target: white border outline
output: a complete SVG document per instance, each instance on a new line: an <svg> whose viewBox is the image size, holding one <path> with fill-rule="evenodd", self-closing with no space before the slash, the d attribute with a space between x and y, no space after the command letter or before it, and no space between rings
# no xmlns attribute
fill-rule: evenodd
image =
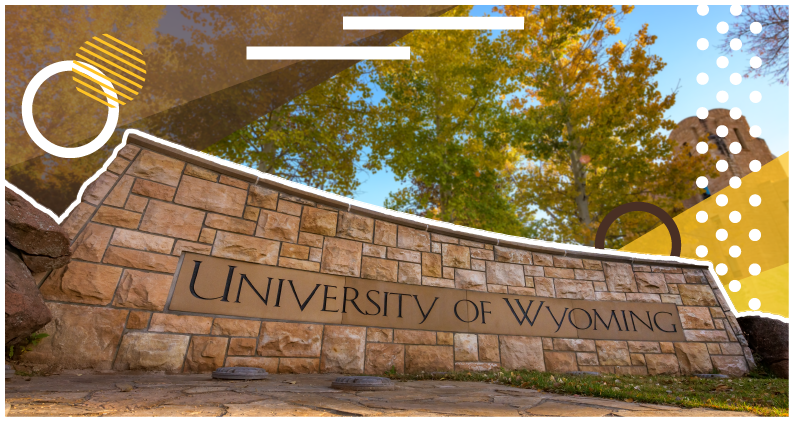
<svg viewBox="0 0 794 422"><path fill-rule="evenodd" d="M343 16L343 30L524 30L524 17L414 17L392 16Z"/></svg>
<svg viewBox="0 0 794 422"><path fill-rule="evenodd" d="M559 248L600 255L629 258L640 258L653 261L671 261L683 264L703 266L706 262L711 275L717 282L717 286L728 304L730 310L736 317L749 316L760 316L789 323L789 319L778 315L755 311L737 312L728 294L715 271L712 262L678 257L654 255L595 248L578 245L571 245L506 235L456 225L413 215L362 202L294 182L235 163L158 138L135 129L127 129L124 133L121 143L116 147L103 166L81 186L76 199L61 216L56 216L54 212L39 204L29 196L5 179L5 186L19 194L35 207L50 216L60 224L81 201L85 189L103 173L117 156L119 151L126 145L129 134L133 134L162 145L225 167L301 191L348 204L349 207L356 206L362 209L400 219L437 227L478 236L487 236L496 241L505 240L529 246Z"/></svg>

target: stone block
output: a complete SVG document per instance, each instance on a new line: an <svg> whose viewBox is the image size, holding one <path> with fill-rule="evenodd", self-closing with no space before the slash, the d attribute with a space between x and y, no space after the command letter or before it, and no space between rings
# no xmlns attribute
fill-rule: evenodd
<svg viewBox="0 0 794 422"><path fill-rule="evenodd" d="M367 374L378 375L389 372L393 367L396 373L404 373L404 346L401 344L375 343L370 343L366 345L366 358L364 370L363 372Z"/></svg>
<svg viewBox="0 0 794 422"><path fill-rule="evenodd" d="M398 262L384 259L368 257L363 257L361 267L361 277L367 279L395 282L398 282Z"/></svg>
<svg viewBox="0 0 794 422"><path fill-rule="evenodd" d="M588 352L577 352L576 355L576 360L577 364L581 366L581 365L594 366L598 365L598 358L596 353ZM548 353L550 352L545 352Z"/></svg>
<svg viewBox="0 0 794 422"><path fill-rule="evenodd" d="M706 285L684 284L679 286L679 291L683 304L689 306L717 306L718 304L710 287Z"/></svg>
<svg viewBox="0 0 794 422"><path fill-rule="evenodd" d="M687 341L696 341L725 342L730 341L728 337L725 330L684 330L685 337Z"/></svg>
<svg viewBox="0 0 794 422"><path fill-rule="evenodd" d="M570 352L546 351L544 354L546 371L554 373L565 373L578 370L576 355L576 353Z"/></svg>
<svg viewBox="0 0 794 422"><path fill-rule="evenodd" d="M111 189L118 179L118 176L108 172L104 172L86 188L81 199L93 205L99 205L103 199Z"/></svg>
<svg viewBox="0 0 794 422"><path fill-rule="evenodd" d="M125 209L139 213L144 211L148 203L148 199L144 197L134 195L130 195L124 207Z"/></svg>
<svg viewBox="0 0 794 422"><path fill-rule="evenodd" d="M437 332L436 335L436 344L441 345L453 345L454 343L454 335L453 333L445 332Z"/></svg>
<svg viewBox="0 0 794 422"><path fill-rule="evenodd" d="M374 228L374 220L371 218L357 215L343 211L339 213L339 220L337 228L337 236L339 237L367 242L371 242L373 240Z"/></svg>
<svg viewBox="0 0 794 422"><path fill-rule="evenodd" d="M214 182L218 180L219 174L213 171L191 164L187 164L183 174L190 176Z"/></svg>
<svg viewBox="0 0 794 422"><path fill-rule="evenodd" d="M133 160L140 150L140 148L136 146L129 144L127 144L120 150L118 155L130 160Z"/></svg>
<svg viewBox="0 0 794 422"><path fill-rule="evenodd" d="M678 305L682 305L683 303L681 300L680 295L674 294L662 294L660 295L661 303L670 303Z"/></svg>
<svg viewBox="0 0 794 422"><path fill-rule="evenodd" d="M405 372L411 374L439 372L452 372L454 369L453 346L407 345L405 348Z"/></svg>
<svg viewBox="0 0 794 422"><path fill-rule="evenodd" d="M122 268L101 265L78 261L71 261L66 266L54 270L41 286L40 290L43 297L48 300L81 303L96 305L106 305L110 303L122 272Z"/></svg>
<svg viewBox="0 0 794 422"><path fill-rule="evenodd" d="M493 251L496 261L531 265L533 264L532 257L532 253L529 251L495 246Z"/></svg>
<svg viewBox="0 0 794 422"><path fill-rule="evenodd" d="M363 252L362 252L364 256L368 256L380 258L386 258L386 247L364 243L363 246Z"/></svg>
<svg viewBox="0 0 794 422"><path fill-rule="evenodd" d="M651 271L655 273L682 273L682 271L680 268L663 266L651 266Z"/></svg>
<svg viewBox="0 0 794 422"><path fill-rule="evenodd" d="M741 345L738 343L720 343L721 353L725 355L743 355L743 351Z"/></svg>
<svg viewBox="0 0 794 422"><path fill-rule="evenodd" d="M303 232L299 232L299 238L298 242L299 244L316 248L323 248L323 241L324 237L320 235L309 233ZM385 247L384 249L384 258L385 256Z"/></svg>
<svg viewBox="0 0 794 422"><path fill-rule="evenodd" d="M486 245L480 242L471 241L463 239L460 240L460 245L466 246L474 248L485 249L492 249L492 245Z"/></svg>
<svg viewBox="0 0 794 422"><path fill-rule="evenodd" d="M478 342L476 334L456 333L454 336L454 357L456 362L474 362L479 361L478 352Z"/></svg>
<svg viewBox="0 0 794 422"><path fill-rule="evenodd" d="M367 327L367 342L375 342L388 343L392 342L393 336L393 329L371 327Z"/></svg>
<svg viewBox="0 0 794 422"><path fill-rule="evenodd" d="M661 353L659 342L636 341L628 341L628 347L630 352L637 353Z"/></svg>
<svg viewBox="0 0 794 422"><path fill-rule="evenodd" d="M529 296L536 296L537 294L535 288L522 287L518 287L508 286L508 293L511 294Z"/></svg>
<svg viewBox="0 0 794 422"><path fill-rule="evenodd" d="M626 300L629 301L638 302L661 303L661 299L659 294L643 293L626 293Z"/></svg>
<svg viewBox="0 0 794 422"><path fill-rule="evenodd" d="M436 333L432 331L414 330L394 329L394 343L415 344L431 345L436 344Z"/></svg>
<svg viewBox="0 0 794 422"><path fill-rule="evenodd" d="M297 241L299 232L300 218L277 212L262 210L258 221L255 236L293 243ZM322 238L319 243L322 244Z"/></svg>
<svg viewBox="0 0 794 422"><path fill-rule="evenodd" d="M152 313L144 311L130 311L129 317L127 321L126 328L130 330L138 330L136 329L147 330L149 323Z"/></svg>
<svg viewBox="0 0 794 422"><path fill-rule="evenodd" d="M257 226L255 222L243 219L225 216L219 214L209 213L206 218L204 224L209 227L220 230L232 232L249 235L253 235L254 231Z"/></svg>
<svg viewBox="0 0 794 422"><path fill-rule="evenodd" d="M441 254L442 250L442 244L437 242L431 242L431 251L432 253Z"/></svg>
<svg viewBox="0 0 794 422"><path fill-rule="evenodd" d="M601 301L626 301L626 293L610 292L598 292L598 290L595 294L596 300Z"/></svg>
<svg viewBox="0 0 794 422"><path fill-rule="evenodd" d="M116 157L113 161L108 167L108 171L118 174L122 174L127 168L131 161L121 157Z"/></svg>
<svg viewBox="0 0 794 422"><path fill-rule="evenodd" d="M270 373L277 373L279 370L279 358L263 357L232 357L230 356L226 358L226 362L224 366L229 367L250 367L261 368Z"/></svg>
<svg viewBox="0 0 794 422"><path fill-rule="evenodd" d="M455 286L454 280L450 279L439 278L429 277L422 277L422 285L434 287L439 287L454 288Z"/></svg>
<svg viewBox="0 0 794 422"><path fill-rule="evenodd" d="M533 253L533 264L537 266L553 266L553 260L552 255L539 253Z"/></svg>
<svg viewBox="0 0 794 422"><path fill-rule="evenodd" d="M431 233L431 240L434 242L444 243L455 244L459 244L459 239L453 237L435 233Z"/></svg>
<svg viewBox="0 0 794 422"><path fill-rule="evenodd" d="M442 261L441 256L442 255L424 252L422 254L422 275L430 277L442 277Z"/></svg>
<svg viewBox="0 0 794 422"><path fill-rule="evenodd" d="M599 358L599 362L603 365L627 366L631 365L630 357L628 347L625 341L608 341L596 340L596 349Z"/></svg>
<svg viewBox="0 0 794 422"><path fill-rule="evenodd" d="M416 285L421 285L422 276L421 275L421 265L419 264L404 262L399 262L399 266L398 281L400 283Z"/></svg>
<svg viewBox="0 0 794 422"><path fill-rule="evenodd" d="M554 267L567 268L578 269L582 269L584 268L582 260L578 258L561 257L557 256L553 256Z"/></svg>
<svg viewBox="0 0 794 422"><path fill-rule="evenodd" d="M199 238L199 242L206 243L213 243L217 232L215 229L203 228L202 227Z"/></svg>
<svg viewBox="0 0 794 422"><path fill-rule="evenodd" d="M461 289L480 291L487 292L486 283L486 278L485 273L476 271L465 270L459 269L455 269L455 284L456 288Z"/></svg>
<svg viewBox="0 0 794 422"><path fill-rule="evenodd" d="M375 226L373 243L380 245L393 247L397 247L397 225L381 221L375 221Z"/></svg>
<svg viewBox="0 0 794 422"><path fill-rule="evenodd" d="M212 317L208 317L189 315L183 315L159 313L154 313L151 320L149 331L154 332L182 333L185 334L209 334L212 323Z"/></svg>
<svg viewBox="0 0 794 422"><path fill-rule="evenodd" d="M387 258L390 259L409 262L417 263L421 263L422 258L422 254L420 252L397 248L387 248Z"/></svg>
<svg viewBox="0 0 794 422"><path fill-rule="evenodd" d="M283 357L279 359L278 371L279 373L294 374L314 374L319 373L320 363L320 359L316 358L287 358Z"/></svg>
<svg viewBox="0 0 794 422"><path fill-rule="evenodd" d="M500 362L499 353L499 343L497 335L481 334L478 337L478 355L480 361L489 362Z"/></svg>
<svg viewBox="0 0 794 422"><path fill-rule="evenodd" d="M247 220L254 221L254 222L258 221L260 209L255 207L247 206L246 206L244 210L243 218Z"/></svg>
<svg viewBox="0 0 794 422"><path fill-rule="evenodd" d="M229 339L225 337L213 337L193 336L191 340L185 360L183 373L209 373L223 366Z"/></svg>
<svg viewBox="0 0 794 422"><path fill-rule="evenodd" d="M320 357L321 351L323 325L295 323L263 321L261 327L259 335L259 345L256 353L261 356L309 357Z"/></svg>
<svg viewBox="0 0 794 422"><path fill-rule="evenodd" d="M556 295L557 298L569 298L574 299L595 300L595 294L592 282L587 281L560 279L555 279L554 283Z"/></svg>
<svg viewBox="0 0 794 422"><path fill-rule="evenodd" d="M145 233L131 230L121 229L116 229L110 242L111 245L140 250L167 254L171 252L175 239Z"/></svg>
<svg viewBox="0 0 794 422"><path fill-rule="evenodd" d="M707 348L710 355L718 355L722 354L721 349L719 343L706 343Z"/></svg>
<svg viewBox="0 0 794 422"><path fill-rule="evenodd" d="M402 226L398 226L397 246L400 248L418 251L427 252L431 252L431 244L430 235L427 231L422 231Z"/></svg>
<svg viewBox="0 0 794 422"><path fill-rule="evenodd" d="M360 277L360 269L362 248L362 244L354 241L335 238L328 238L324 243L321 265L321 272L325 273L356 277Z"/></svg>
<svg viewBox="0 0 794 422"><path fill-rule="evenodd" d="M574 271L575 275L575 279L580 280L600 281L604 282L605 278L603 271L582 269L575 269Z"/></svg>
<svg viewBox="0 0 794 422"><path fill-rule="evenodd" d="M320 263L312 261L298 260L290 258L284 257L280 257L278 262L278 266L282 267L295 269L314 272L319 272L320 268Z"/></svg>
<svg viewBox="0 0 794 422"><path fill-rule="evenodd" d="M300 217L302 210L302 205L292 202L284 200L280 200L278 203L277 211L283 213L291 215Z"/></svg>
<svg viewBox="0 0 794 422"><path fill-rule="evenodd" d="M258 186L252 185L249 190L246 203L251 206L273 210L277 210L278 193L270 189Z"/></svg>
<svg viewBox="0 0 794 422"><path fill-rule="evenodd" d="M747 367L747 363L744 359L744 356L712 356L711 360L714 364L714 366L720 374L724 374L733 377L740 377L746 375L748 371Z"/></svg>
<svg viewBox="0 0 794 422"><path fill-rule="evenodd" d="M87 261L100 262L102 257L109 242L114 229L111 227L97 224L89 223L75 241L71 248L72 252L72 259L78 259Z"/></svg>
<svg viewBox="0 0 794 422"><path fill-rule="evenodd" d="M21 355L21 360L28 363L57 364L63 369L80 369L91 368L95 370L110 370L129 312L125 310L56 303L46 303L52 314L52 320L38 333L45 333L49 335L31 350Z"/></svg>
<svg viewBox="0 0 794 422"><path fill-rule="evenodd" d="M500 285L487 284L487 288L489 293L502 293L507 294L508 292L508 286ZM552 289L553 291L553 286Z"/></svg>
<svg viewBox="0 0 794 422"><path fill-rule="evenodd" d="M583 259L583 263L584 269L593 270L602 270L603 268L601 261L593 260Z"/></svg>
<svg viewBox="0 0 794 422"><path fill-rule="evenodd" d="M553 338L553 349L561 351L593 352L596 350L594 340L580 339L571 339Z"/></svg>
<svg viewBox="0 0 794 422"><path fill-rule="evenodd" d="M522 265L489 261L486 261L486 279L489 284L497 284L515 286L525 286L524 274Z"/></svg>
<svg viewBox="0 0 794 422"><path fill-rule="evenodd" d="M302 231L327 236L336 236L337 217L338 213L311 207L303 207L300 229Z"/></svg>
<svg viewBox="0 0 794 422"><path fill-rule="evenodd" d="M163 184L150 181L143 179L136 179L136 180L132 188L132 193L143 196L158 199L164 201L172 201L176 192L176 188Z"/></svg>
<svg viewBox="0 0 794 422"><path fill-rule="evenodd" d="M147 252L110 246L107 250L104 257L103 262L107 264L116 265L126 267L168 273L174 273L178 263L178 257Z"/></svg>
<svg viewBox="0 0 794 422"><path fill-rule="evenodd" d="M542 342L540 337L512 336L499 336L500 340L500 353L502 366L508 369L524 369L544 372L546 369L543 357L544 355Z"/></svg>
<svg viewBox="0 0 794 422"><path fill-rule="evenodd" d="M608 290L612 292L638 292L633 270L631 265L624 263L608 262L602 262Z"/></svg>
<svg viewBox="0 0 794 422"><path fill-rule="evenodd" d="M523 267L525 276L538 277L544 277L544 272L543 267L537 266L524 265Z"/></svg>
<svg viewBox="0 0 794 422"><path fill-rule="evenodd" d="M551 267L544 267L544 277L572 279L576 276L573 269Z"/></svg>
<svg viewBox="0 0 794 422"><path fill-rule="evenodd" d="M225 214L238 217L242 217L246 202L247 192L241 189L188 176L184 176L178 188L174 201L175 203L218 213Z"/></svg>
<svg viewBox="0 0 794 422"><path fill-rule="evenodd" d="M639 292L648 293L668 293L667 285L665 283L664 274L658 273L641 273L639 272L634 274Z"/></svg>
<svg viewBox="0 0 794 422"><path fill-rule="evenodd" d="M234 259L268 265L276 265L278 261L279 243L275 241L254 237L225 232L219 232L216 237L213 247L212 255L220 257Z"/></svg>
<svg viewBox="0 0 794 422"><path fill-rule="evenodd" d="M364 369L366 334L366 327L338 326L327 325L324 330L320 368L321 372L344 373L356 374L363 373Z"/></svg>
<svg viewBox="0 0 794 422"><path fill-rule="evenodd" d="M665 283L670 284L685 284L686 282L683 274L665 274L667 273L663 274L664 280Z"/></svg>
<svg viewBox="0 0 794 422"><path fill-rule="evenodd" d="M709 308L705 307L699 307L679 306L678 310L681 321L682 328L687 329L715 329Z"/></svg>
<svg viewBox="0 0 794 422"><path fill-rule="evenodd" d="M197 240L201 232L205 214L204 212L168 203L151 200L144 215L141 223L140 230L178 238L193 241Z"/></svg>
<svg viewBox="0 0 794 422"><path fill-rule="evenodd" d="M455 276L455 269L450 267L442 267L442 277L448 279L454 280Z"/></svg>
<svg viewBox="0 0 794 422"><path fill-rule="evenodd" d="M179 184L182 171L185 165L184 162L150 151L144 150L139 155L127 172L128 174L172 186L176 186Z"/></svg>
<svg viewBox="0 0 794 422"><path fill-rule="evenodd" d="M494 261L494 252L490 250L472 248L470 253L472 260L489 260ZM474 263L471 263L473 270ZM480 271L484 271L484 267L483 269Z"/></svg>
<svg viewBox="0 0 794 422"><path fill-rule="evenodd" d="M121 209L104 206L101 206L92 219L95 222L115 226L133 229L136 229L141 219L141 214Z"/></svg>
<svg viewBox="0 0 794 422"><path fill-rule="evenodd" d="M72 210L67 218L61 223L61 227L68 236L70 240L74 239L83 227L86 222L90 219L96 208L86 203L81 202Z"/></svg>
<svg viewBox="0 0 794 422"><path fill-rule="evenodd" d="M442 265L446 267L469 269L471 256L469 248L464 246L448 244L442 244Z"/></svg>
<svg viewBox="0 0 794 422"><path fill-rule="evenodd" d="M535 277L534 280L535 288L537 296L544 297L555 297L554 286L553 280L549 278L541 277Z"/></svg>
<svg viewBox="0 0 794 422"><path fill-rule="evenodd" d="M169 275L159 274L127 269L123 274L115 296L113 305L117 307L121 307L142 309L154 311L162 311L167 300L171 284L173 277Z"/></svg>
<svg viewBox="0 0 794 422"><path fill-rule="evenodd" d="M167 334L160 334L145 332L127 332L123 338L116 357L113 370L122 370L165 371L169 373L177 373L182 369L185 356L189 343L190 337L185 335Z"/></svg>
<svg viewBox="0 0 794 422"><path fill-rule="evenodd" d="M290 244L284 243L281 247L280 255L285 257L304 260L307 260L309 256L310 248L306 246L300 245Z"/></svg>
<svg viewBox="0 0 794 422"><path fill-rule="evenodd" d="M645 358L643 354L639 354L631 353L630 356L631 361L631 365L638 366L645 366L646 362Z"/></svg>
<svg viewBox="0 0 794 422"><path fill-rule="evenodd" d="M682 374L706 374L712 372L713 366L705 343L696 343L688 342L686 343L674 343L675 353L679 363Z"/></svg>
<svg viewBox="0 0 794 422"><path fill-rule="evenodd" d="M233 356L254 356L256 349L256 339L250 338L231 338L229 344L228 355Z"/></svg>
<svg viewBox="0 0 794 422"><path fill-rule="evenodd" d="M242 337L257 337L260 326L260 321L225 318L214 318L210 334L215 335Z"/></svg>
<svg viewBox="0 0 794 422"><path fill-rule="evenodd" d="M676 353L675 352L673 344L674 343L668 342L660 342L660 345L661 353L668 354Z"/></svg>
<svg viewBox="0 0 794 422"><path fill-rule="evenodd" d="M593 282L594 290L596 292L606 292L607 290L607 286L605 282Z"/></svg>
<svg viewBox="0 0 794 422"><path fill-rule="evenodd" d="M230 177L225 175L221 175L219 180L219 184L220 183L246 190L248 189L249 184L242 180Z"/></svg>
<svg viewBox="0 0 794 422"><path fill-rule="evenodd" d="M189 242L182 240L178 240L171 255L181 256L182 252L190 252L207 255L211 255L212 246L205 244Z"/></svg>

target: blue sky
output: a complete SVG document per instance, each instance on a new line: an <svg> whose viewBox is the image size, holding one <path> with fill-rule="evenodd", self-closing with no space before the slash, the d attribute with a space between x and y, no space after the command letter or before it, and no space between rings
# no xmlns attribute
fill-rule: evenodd
<svg viewBox="0 0 794 422"><path fill-rule="evenodd" d="M724 35L717 32L717 24L724 21L731 25L739 18L732 15L727 6L709 6L709 13L705 16L697 15L696 6L637 6L622 22L619 37L625 42L635 34L644 23L649 23L649 33L657 36L657 42L651 49L652 53L661 56L668 66L657 76L660 91L664 96L679 86L676 104L667 112L667 117L675 121L679 121L694 115L699 107L728 109L739 107L750 125L759 125L762 130L762 135L774 155L779 156L789 150L788 87L767 79L743 79L739 85L730 84L729 77L733 72L744 74L752 54L739 50L728 56L729 64L724 70L716 66L717 58L723 55L717 47L724 39ZM374 174L362 172L358 176L362 182L354 199L381 206L389 192L395 192L403 186L390 171L384 170ZM491 13L493 6L474 6L471 16L480 16ZM729 99L725 104L716 101L716 93L721 90L728 92ZM706 38L711 46L705 51L699 50L696 45L699 38ZM708 73L709 81L706 85L699 85L695 77L702 72ZM748 97L753 90L762 93L762 101L753 104Z"/></svg>

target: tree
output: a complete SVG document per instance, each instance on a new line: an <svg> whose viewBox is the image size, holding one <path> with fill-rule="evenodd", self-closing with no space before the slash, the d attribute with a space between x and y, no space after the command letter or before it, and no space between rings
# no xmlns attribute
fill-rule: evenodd
<svg viewBox="0 0 794 422"><path fill-rule="evenodd" d="M740 39L743 44L743 48L756 55L762 59L762 65L758 68L748 67L745 77L752 76L756 77L771 76L782 84L788 84L789 62L788 52L789 46L789 6L777 5L760 5L758 6L746 6L731 30L726 33L726 37L721 47L725 53L734 53L729 42L734 39ZM752 34L751 25L756 22L761 25L761 32L757 34Z"/></svg>
<svg viewBox="0 0 794 422"><path fill-rule="evenodd" d="M251 124L205 150L211 154L256 168L261 171L321 189L344 195L352 195L359 184L356 175L358 168L357 163L366 144L369 108L367 101L371 94L369 88L362 82L360 69L353 67L318 85L292 101L275 109Z"/></svg>
<svg viewBox="0 0 794 422"><path fill-rule="evenodd" d="M412 58L408 61L383 61L366 63L371 79L383 92L384 96L377 108L379 125L372 130L372 154L367 166L376 170L387 164L399 179L409 183L408 187L390 195L384 205L390 208L466 226L513 234L523 234L526 216L521 215L510 199L513 189L507 168L520 158L510 146L509 119L501 100L508 91L505 76L507 72L499 44L491 39L487 31L420 31L408 35L395 44L410 46ZM444 16L468 16L471 7L456 7Z"/></svg>
<svg viewBox="0 0 794 422"><path fill-rule="evenodd" d="M663 135L660 130L673 128L675 123L664 118L664 114L675 102L675 93L661 96L653 79L665 66L660 57L647 53L657 37L648 34L647 23L635 36L629 46L619 41L608 44L609 37L619 34L618 24L623 15L631 12L632 6L623 6L620 12L611 6L507 6L503 10L508 16L525 16L525 29L521 31L505 31L504 42L512 47L511 63L515 78L526 88L510 102L520 123L516 145L524 148L530 159L515 172L520 204L541 210L548 218L533 224L541 238L592 245L599 223L608 212L622 204L635 201L654 203L673 215L683 210L681 201L696 193L694 182L697 176L709 174L709 163L697 154L674 154L674 142ZM621 245L649 230L659 223L652 215L632 213L618 220L607 239L608 248Z"/></svg>

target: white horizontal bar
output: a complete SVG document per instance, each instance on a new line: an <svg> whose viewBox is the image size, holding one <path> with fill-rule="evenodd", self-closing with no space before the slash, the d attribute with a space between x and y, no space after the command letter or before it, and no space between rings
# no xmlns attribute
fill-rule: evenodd
<svg viewBox="0 0 794 422"><path fill-rule="evenodd" d="M524 17L410 17L388 16L343 16L343 30L524 30Z"/></svg>
<svg viewBox="0 0 794 422"><path fill-rule="evenodd" d="M367 46L324 46L320 47L312 46L248 46L246 52L246 60L410 60L410 47L396 46L392 47L388 46L383 47Z"/></svg>

